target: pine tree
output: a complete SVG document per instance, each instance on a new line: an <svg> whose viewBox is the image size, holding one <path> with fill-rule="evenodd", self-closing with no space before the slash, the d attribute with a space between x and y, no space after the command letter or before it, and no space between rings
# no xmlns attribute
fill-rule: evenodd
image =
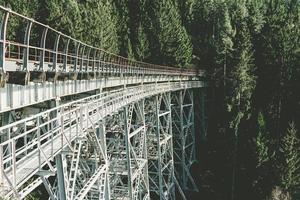
<svg viewBox="0 0 300 200"><path fill-rule="evenodd" d="M134 56L132 51L132 47L131 42L129 37L130 33L129 20L130 15L129 12L129 1L127 0L120 0L118 1L111 1L114 7L114 13L113 13L116 18L118 26L117 27L117 33L119 37L118 44L119 42L120 55L133 58Z"/></svg>
<svg viewBox="0 0 300 200"><path fill-rule="evenodd" d="M45 20L44 22L55 29L59 30L65 34L69 35L80 40L82 39L81 34L82 36L82 19L81 15L80 4L75 0L70 0L64 1L55 0L51 1L45 1L41 6L45 7L42 10L47 14L44 14Z"/></svg>
<svg viewBox="0 0 300 200"><path fill-rule="evenodd" d="M272 156L270 154L268 144L269 146L268 140L266 135L266 133L267 135L265 121L262 112L259 112L257 120L258 124L258 133L255 140L255 145L257 160L257 168L261 167L263 165L270 160Z"/></svg>
<svg viewBox="0 0 300 200"><path fill-rule="evenodd" d="M228 92L228 96L227 100L228 104L228 111L232 113L231 127L235 130L235 134L237 137L237 130L239 125L242 118L249 118L249 112L251 101L251 96L253 91L255 87L255 77L253 73L254 69L253 60L252 46L251 41L249 30L247 26L246 19L248 15L246 8L244 4L239 3L235 5L236 7L232 17L233 25L236 30L236 35L233 42L234 42L232 57L230 61L230 65L228 81L229 82L227 90Z"/></svg>
<svg viewBox="0 0 300 200"><path fill-rule="evenodd" d="M197 0L187 0L183 1L181 0L177 0L177 2L178 6L182 21L183 21L183 25L188 26L188 25L191 21L192 19L193 7L195 4Z"/></svg>
<svg viewBox="0 0 300 200"><path fill-rule="evenodd" d="M236 30L236 34L233 43L234 43L233 48L232 57L229 62L231 67L229 70L228 78L228 86L226 87L228 110L231 114L230 125L233 131L234 142L233 159L232 189L231 200L235 199L236 174L237 166L237 158L239 142L239 136L240 132L239 130L240 124L243 119L248 119L250 114L249 110L250 110L251 99L252 93L255 87L255 77L253 73L254 68L253 61L252 46L250 37L250 33L246 21L248 14L246 7L243 1L237 2L231 5L232 12L231 13L231 17L233 26Z"/></svg>
<svg viewBox="0 0 300 200"><path fill-rule="evenodd" d="M114 8L112 4L109 0L100 1L92 0L93 1L88 1L80 6L84 7L80 10L82 10L83 20L83 28L84 32L82 34L82 38L84 38L84 41L94 46L102 48L110 52L115 53L119 53L119 41L120 39L118 35L118 28L117 30L118 22L116 17L114 14Z"/></svg>
<svg viewBox="0 0 300 200"><path fill-rule="evenodd" d="M149 43L147 34L145 30L146 30L147 25L146 21L147 17L147 9L148 9L146 5L145 0L140 0L133 4L129 4L129 25L130 33L129 35L130 41L132 45L132 53L134 54L134 58L137 60L143 61L147 60L150 56ZM150 59L149 62L151 62Z"/></svg>
<svg viewBox="0 0 300 200"><path fill-rule="evenodd" d="M164 0L159 2L159 6L157 12L158 22L159 20L158 32L157 32L159 40L160 46L160 55L162 62L162 64L187 68L190 64L192 56L192 48L191 41L188 35L186 30L182 24L177 5L174 1L170 0Z"/></svg>
<svg viewBox="0 0 300 200"><path fill-rule="evenodd" d="M256 44L256 57L259 77L258 82L257 100L266 111L265 113L269 113L268 117L272 123L270 123L271 133L275 136L278 142L281 138L281 134L285 129L285 125L290 119L291 115L296 115L297 103L299 99L289 98L291 91L291 81L294 75L298 76L297 67L299 64L299 59L297 59L297 49L299 49L300 38L299 33L299 26L300 20L299 9L300 5L299 1L290 0L284 1L274 1L268 0L265 4L265 21L264 25L261 29L261 33L255 38L259 38ZM265 93L266 89L270 92ZM295 97L298 95L292 95Z"/></svg>
<svg viewBox="0 0 300 200"><path fill-rule="evenodd" d="M150 54L149 49L149 43L147 39L146 33L145 33L142 25L141 24L138 28L138 33L137 42L133 50L135 51L135 58L142 61L148 58Z"/></svg>
<svg viewBox="0 0 300 200"><path fill-rule="evenodd" d="M282 154L283 159L280 163L280 182L283 189L293 195L296 191L297 192L300 186L300 141L298 137L297 136L297 130L296 130L294 122L290 122L292 123L289 123L289 127L286 134L283 138L281 142L281 145L280 150Z"/></svg>
<svg viewBox="0 0 300 200"><path fill-rule="evenodd" d="M232 50L233 50L233 39L235 35L235 31L232 27L228 9L226 3L220 3L217 8L219 13L218 20L217 29L218 35L216 39L216 59L215 57L216 66L221 66L219 67L223 69L223 77L219 76L219 80L220 82L223 78L223 82L224 92L225 92L226 85L227 67L228 58L230 58ZM216 70L219 71L219 69Z"/></svg>

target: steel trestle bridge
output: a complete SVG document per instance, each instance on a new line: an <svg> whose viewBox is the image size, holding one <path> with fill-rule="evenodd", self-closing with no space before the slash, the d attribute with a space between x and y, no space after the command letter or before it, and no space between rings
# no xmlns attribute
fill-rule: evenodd
<svg viewBox="0 0 300 200"><path fill-rule="evenodd" d="M199 114L201 123L200 134L205 135L204 91L205 85L203 79L205 75L204 71L192 69L182 69L151 64L128 59L86 44L32 19L0 6L0 14L2 18L0 29L0 118L0 199L24 199L29 195L36 195L36 190L41 188L47 192L47 198L54 200L112 199L119 200L135 200L158 199L163 200L186 199L186 190L198 191L191 169L196 160L195 114ZM195 112L195 103L203 106ZM197 99L195 94L202 97Z"/></svg>

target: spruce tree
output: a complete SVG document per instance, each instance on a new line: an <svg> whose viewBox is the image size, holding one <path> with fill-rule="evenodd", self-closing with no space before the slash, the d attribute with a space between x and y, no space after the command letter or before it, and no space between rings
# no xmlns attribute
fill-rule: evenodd
<svg viewBox="0 0 300 200"><path fill-rule="evenodd" d="M257 165L258 169L260 167L270 160L271 156L269 150L269 146L268 148L269 143L267 137L266 127L264 118L262 112L259 112L257 119L258 125L258 133L255 139L255 146L257 161Z"/></svg>
<svg viewBox="0 0 300 200"><path fill-rule="evenodd" d="M159 2L157 10L157 15L159 23L157 28L158 32L157 32L160 45L160 55L162 62L162 64L166 65L183 67L185 68L189 67L191 61L192 55L192 47L190 37L189 37L185 28L182 23L178 9L177 5L174 1L170 0L164 0Z"/></svg>
<svg viewBox="0 0 300 200"><path fill-rule="evenodd" d="M149 50L149 42L147 38L146 34L142 25L141 24L138 28L137 33L137 42L134 47L133 51L135 52L135 58L142 61L148 58L150 53Z"/></svg>
<svg viewBox="0 0 300 200"><path fill-rule="evenodd" d="M280 151L281 151L283 160L279 162L280 168L280 182L282 187L285 191L290 193L292 196L295 192L299 192L300 182L300 141L298 137L297 136L297 130L296 130L294 122L290 122L286 134L283 138L281 142Z"/></svg>
<svg viewBox="0 0 300 200"><path fill-rule="evenodd" d="M113 13L117 21L118 26L117 27L117 33L119 37L118 44L119 42L120 55L133 58L134 57L133 55L131 42L129 37L130 32L129 21L130 14L129 13L129 1L127 0L121 0L117 1L111 1L114 7L114 11Z"/></svg>
<svg viewBox="0 0 300 200"><path fill-rule="evenodd" d="M146 32L147 24L147 12L148 8L146 5L146 1L144 0L140 0L133 4L129 4L129 29L130 29L129 33L130 42L132 45L132 52L136 60L144 61L148 59L150 56L150 54L148 36ZM150 60L147 61L151 62Z"/></svg>
<svg viewBox="0 0 300 200"><path fill-rule="evenodd" d="M253 61L252 45L251 42L250 33L247 25L247 21L248 13L244 1L232 3L234 4L229 7L232 9L231 16L233 26L236 30L236 34L233 41L233 48L232 57L230 60L230 67L228 77L228 84L226 88L227 98L226 98L228 109L230 113L231 117L230 122L230 126L233 132L234 141L233 160L232 188L231 197L232 200L236 199L235 196L236 179L237 161L238 163L237 157L239 144L240 126L241 121L248 119L250 114L249 110L250 110L251 99L252 93L255 87L255 77L253 73L254 68Z"/></svg>
<svg viewBox="0 0 300 200"><path fill-rule="evenodd" d="M223 78L223 83L224 91L225 93L227 74L227 69L228 59L230 59L232 50L233 50L233 39L235 35L235 31L232 26L231 21L226 3L220 3L218 6L218 11L219 15L217 19L218 23L217 25L216 23L218 35L215 40L216 40L216 59L215 57L216 66L218 66L222 69L223 73L218 73L223 75L224 76L219 76L219 80L220 82ZM217 69L218 72L221 69Z"/></svg>
<svg viewBox="0 0 300 200"><path fill-rule="evenodd" d="M96 0L91 0L93 1L88 1L81 5L82 7L83 24L83 28L84 32L82 34L82 38L84 38L84 41L94 46L102 48L110 52L115 53L119 53L119 40L118 31L117 26L118 28L118 22L116 17L114 14L114 8L112 4L109 0L98 1Z"/></svg>
<svg viewBox="0 0 300 200"><path fill-rule="evenodd" d="M43 5L40 6L45 7L42 10L46 13L44 22L55 29L56 29L64 33L73 37L81 40L82 39L81 34L82 36L82 19L81 15L80 4L75 0L70 0L64 1L55 0L51 1L45 1Z"/></svg>

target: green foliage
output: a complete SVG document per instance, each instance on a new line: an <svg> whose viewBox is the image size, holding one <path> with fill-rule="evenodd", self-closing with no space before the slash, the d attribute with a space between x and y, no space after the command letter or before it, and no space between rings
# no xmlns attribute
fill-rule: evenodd
<svg viewBox="0 0 300 200"><path fill-rule="evenodd" d="M225 88L227 92L226 100L228 105L228 110L232 116L230 123L231 127L235 130L238 128L239 125L242 118L246 117L248 120L250 112L251 98L256 82L256 78L254 74L254 69L252 47L249 29L248 30L247 21L248 13L245 4L240 3L240 4L235 5L231 12L231 20L233 28L236 32L234 35L229 22L225 23L229 25L223 26L225 34L229 31L234 36L232 40L230 39L224 40L229 42L223 42L225 48L232 48L230 57L226 59L227 64L229 69L228 75L227 82L228 87ZM224 19L228 18L225 13ZM237 134L236 130L235 132L235 136Z"/></svg>
<svg viewBox="0 0 300 200"><path fill-rule="evenodd" d="M117 33L119 37L118 41L121 55L127 57L127 56L133 58L131 46L129 38L130 31L129 28L129 1L127 0L120 0L118 1L110 1L113 6L114 4L114 17L116 18L117 26Z"/></svg>
<svg viewBox="0 0 300 200"><path fill-rule="evenodd" d="M268 141L265 121L262 112L259 112L257 119L258 127L258 133L255 139L255 147L257 159L257 165L258 169L260 167L270 160L274 155L270 155L269 148L270 143Z"/></svg>
<svg viewBox="0 0 300 200"><path fill-rule="evenodd" d="M39 5L39 1L37 0L25 1L7 0L0 0L0 5L2 5L6 7L10 8L17 12L30 17L35 17L35 15L38 9Z"/></svg>
<svg viewBox="0 0 300 200"><path fill-rule="evenodd" d="M81 12L79 3L75 0L69 0L63 1L57 0L54 0L50 1L45 1L43 7L44 5L44 10L46 10L48 15L44 15L45 19L44 19L46 23L50 26L63 32L75 38L82 39L81 35L83 30L82 29L83 20L81 16Z"/></svg>
<svg viewBox="0 0 300 200"><path fill-rule="evenodd" d="M223 109L222 115L218 115L214 121L223 122L225 130L231 128L234 138L235 147L228 146L234 152L239 147L247 144L247 139L255 142L255 152L251 152L255 157L256 170L268 171L271 165L275 172L279 171L269 184L281 185L287 190L296 190L299 175L299 158L297 148L299 141L296 136L295 126L299 126L300 122L299 92L300 70L300 0L294 0L225 0L188 0L184 1L164 0L137 0L133 2L128 0L115 1L111 0L88 0L84 1L72 0L34 0L28 1L0 0L0 4L9 7L18 12L34 18L55 28L62 32L87 43L130 58L159 64L183 67L194 66L208 70L208 77L212 79L211 86L216 86L216 98L221 105L217 108ZM12 16L8 30L8 39L15 38L22 43L25 25ZM287 122L295 119L295 125L291 124L286 135L283 139L281 134L286 128ZM275 156L282 155L282 159L273 159L274 155L273 151L277 151L281 144L281 154L277 152ZM259 110L258 119L249 120L253 112L255 117ZM237 166L239 160L235 160L233 166ZM243 141L240 136L248 138ZM236 151L234 157L239 158ZM265 179L268 175L259 177ZM258 131L253 127L258 126Z"/></svg>
<svg viewBox="0 0 300 200"><path fill-rule="evenodd" d="M189 67L191 61L192 55L192 46L190 38L187 33L187 32L182 23L179 13L177 9L177 5L174 1L170 0L159 1L159 4L157 14L159 24L157 28L158 33L158 37L160 45L160 49L161 57L163 64L168 65L173 65L183 67Z"/></svg>
<svg viewBox="0 0 300 200"><path fill-rule="evenodd" d="M114 8L112 4L109 0L100 1L94 0L90 0L92 1L87 1L83 4L81 4L82 9L83 27L84 32L81 33L81 37L86 42L93 45L107 50L113 53L119 53L120 46L119 44L118 23L117 18L114 12Z"/></svg>
<svg viewBox="0 0 300 200"><path fill-rule="evenodd" d="M296 130L294 122L291 122L288 129L286 134L282 140L280 150L282 154L283 158L283 160L280 164L280 171L281 169L280 178L281 184L284 189L292 194L295 193L300 186L300 141L296 134L297 134L297 130Z"/></svg>
<svg viewBox="0 0 300 200"><path fill-rule="evenodd" d="M135 56L137 60L143 60L149 57L150 52L149 51L149 41L147 39L146 34L144 30L142 25L141 24L138 28L138 34L137 32L138 37L137 38L137 42L133 51L135 51Z"/></svg>

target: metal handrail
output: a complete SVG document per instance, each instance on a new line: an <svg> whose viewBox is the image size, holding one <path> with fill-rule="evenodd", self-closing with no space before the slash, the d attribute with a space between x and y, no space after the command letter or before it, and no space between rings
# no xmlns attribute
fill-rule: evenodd
<svg viewBox="0 0 300 200"><path fill-rule="evenodd" d="M128 67L139 70L139 73L146 74L152 74L156 70L159 74L174 75L189 75L193 76L204 73L204 71L200 71L196 69L184 69L147 63L130 59L87 44L73 38L42 23L36 21L2 6L0 6L0 10L3 14L3 17L0 29L0 59L0 71L5 72L10 70L5 66L5 61L10 58L11 54L17 55L18 59L23 66L22 70L28 71L32 70L27 68L28 63L33 55L29 55L30 50L34 49L36 55L33 56L35 61L39 61L39 71L46 71L43 63L48 60L54 67L53 71L58 71L56 65L63 65L65 60L67 63L71 60L73 67L72 71L92 71L90 69L95 72L100 70L95 70L94 67L101 63L104 64L113 64L108 67L116 69L121 68L125 73L134 74L133 70L128 69ZM12 41L7 40L6 36L9 23L10 16L13 16L27 23L27 28L23 36L24 42ZM43 34L39 34L39 38L41 42L40 46L35 46L30 44L31 26L35 25L42 29ZM55 44L53 49L46 48L46 39L49 31L55 35ZM12 47L16 47L19 52L10 52ZM58 48L62 44L64 49L61 52ZM75 48L69 49L71 42ZM46 60L45 53L48 52L49 56ZM58 56L61 56L60 60L58 60Z"/></svg>

